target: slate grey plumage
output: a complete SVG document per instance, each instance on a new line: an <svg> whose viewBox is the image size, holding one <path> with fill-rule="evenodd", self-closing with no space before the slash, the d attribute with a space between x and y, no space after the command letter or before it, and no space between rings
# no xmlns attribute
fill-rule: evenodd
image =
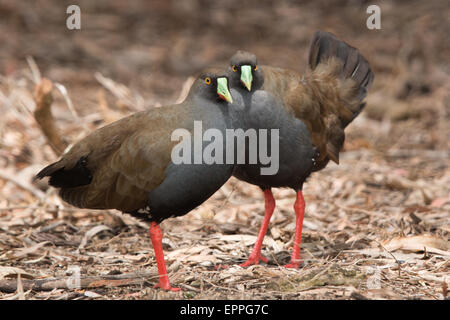
<svg viewBox="0 0 450 320"><path fill-rule="evenodd" d="M290 116L282 106L278 106L281 102L272 95L266 91L261 90L257 90L253 92L246 92L242 90L235 92L232 88L232 92L235 96L239 93L242 97L245 108L239 115L240 123L232 125L236 128L240 126L245 131L250 129L263 130L267 130L269 136L267 140L268 152L273 156L272 151L278 153L278 169L276 173L261 175L261 169L269 166L262 163L258 157L258 164L249 164L248 155L245 164L236 164L233 173L234 176L241 180L260 186L263 190L272 187L289 187L295 189L301 189L302 184L309 175L313 166L313 160L316 152L310 141L308 130L302 121ZM277 144L277 148L271 145L270 133L277 133L279 138L275 140ZM259 150L261 136L257 135L257 145ZM249 154L249 145L246 143L246 153ZM302 162L297 160L302 158Z"/></svg>

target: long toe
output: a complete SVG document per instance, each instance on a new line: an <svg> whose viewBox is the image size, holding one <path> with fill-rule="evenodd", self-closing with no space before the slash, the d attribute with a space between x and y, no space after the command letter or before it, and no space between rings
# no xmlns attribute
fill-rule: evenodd
<svg viewBox="0 0 450 320"><path fill-rule="evenodd" d="M167 285L159 283L155 285L154 288L160 288L166 291L178 292L182 291L181 288L178 288L170 286L170 284Z"/></svg>
<svg viewBox="0 0 450 320"><path fill-rule="evenodd" d="M299 261L301 262L292 262L283 266L286 268L288 268L299 269L304 264L303 261Z"/></svg>
<svg viewBox="0 0 450 320"><path fill-rule="evenodd" d="M248 260L242 264L239 265L242 267L247 267L252 265L256 265L259 264L260 261L262 261L266 263L268 263L268 259L265 257L261 255L257 256L250 256Z"/></svg>
<svg viewBox="0 0 450 320"><path fill-rule="evenodd" d="M215 268L217 271L222 270L228 269L231 267L227 265L219 264L221 265L216 265Z"/></svg>

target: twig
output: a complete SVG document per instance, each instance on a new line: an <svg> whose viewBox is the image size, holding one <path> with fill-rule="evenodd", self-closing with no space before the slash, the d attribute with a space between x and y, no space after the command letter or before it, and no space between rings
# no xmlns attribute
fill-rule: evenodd
<svg viewBox="0 0 450 320"><path fill-rule="evenodd" d="M350 298L352 298L356 300L370 300L370 299L357 291L353 291L350 295Z"/></svg>
<svg viewBox="0 0 450 320"><path fill-rule="evenodd" d="M429 150L401 149L393 149L385 151L385 155L388 157L401 158L408 158L420 156L420 157L436 159L448 159L450 156L450 152L443 150Z"/></svg>
<svg viewBox="0 0 450 320"><path fill-rule="evenodd" d="M37 65L35 61L32 56L27 56L26 59L31 71L32 77L33 82L37 85L38 84L41 82L41 74Z"/></svg>
<svg viewBox="0 0 450 320"><path fill-rule="evenodd" d="M399 262L398 259L388 250L378 241L375 238L374 240L375 242L379 244L382 248L392 256L396 262L398 266L398 276L400 276L401 266L400 260Z"/></svg>
<svg viewBox="0 0 450 320"><path fill-rule="evenodd" d="M53 278L30 280L21 280L23 288L22 290L45 291L50 291L56 289L81 289L103 287L114 287L130 285L143 285L147 278L158 276L156 272L146 272L144 273L137 273L118 275L90 276L81 276L78 280L73 277ZM0 280L0 291L10 293L18 291L18 281L13 279L9 280Z"/></svg>
<svg viewBox="0 0 450 320"><path fill-rule="evenodd" d="M21 274L19 273L17 276L17 289L18 299L21 300L25 300L25 298L23 286L21 278Z"/></svg>
<svg viewBox="0 0 450 320"><path fill-rule="evenodd" d="M184 287L187 289L191 291L197 292L201 292L201 290L199 289L184 283L178 285Z"/></svg>
<svg viewBox="0 0 450 320"><path fill-rule="evenodd" d="M34 210L40 208L40 207L32 205L16 205L18 206L1 207L0 206L0 211L6 211L22 209L29 209Z"/></svg>
<svg viewBox="0 0 450 320"><path fill-rule="evenodd" d="M369 211L361 208L351 207L346 206L338 204L339 203L334 203L334 205L341 209L349 211L351 211L363 213L369 215L378 214L382 214L381 212L373 211Z"/></svg>

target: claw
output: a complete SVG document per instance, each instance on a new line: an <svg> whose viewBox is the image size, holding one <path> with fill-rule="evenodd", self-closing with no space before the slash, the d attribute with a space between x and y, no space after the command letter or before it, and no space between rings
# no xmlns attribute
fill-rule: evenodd
<svg viewBox="0 0 450 320"><path fill-rule="evenodd" d="M252 265L256 265L259 264L260 261L262 261L266 263L268 263L268 259L265 257L261 255L257 256L256 255L254 256L250 255L249 259L245 262L242 264L239 265L242 267L247 267Z"/></svg>
<svg viewBox="0 0 450 320"><path fill-rule="evenodd" d="M178 288L170 286L170 284L163 284L159 283L154 286L155 290L156 288L160 288L166 291L178 292L182 291L181 288Z"/></svg>
<svg viewBox="0 0 450 320"><path fill-rule="evenodd" d="M289 268L298 269L300 268L300 263L291 263L284 265L285 268Z"/></svg>
<svg viewBox="0 0 450 320"><path fill-rule="evenodd" d="M229 269L229 266L227 265L216 265L215 268L217 271L225 269Z"/></svg>
<svg viewBox="0 0 450 320"><path fill-rule="evenodd" d="M291 258L291 263L284 265L285 269L286 268L298 269L304 265L304 261L300 259L296 260L292 260Z"/></svg>

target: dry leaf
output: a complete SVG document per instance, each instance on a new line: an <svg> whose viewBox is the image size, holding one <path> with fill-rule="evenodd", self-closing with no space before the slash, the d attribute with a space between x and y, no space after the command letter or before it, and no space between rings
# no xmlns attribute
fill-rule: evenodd
<svg viewBox="0 0 450 320"><path fill-rule="evenodd" d="M20 274L22 278L33 279L34 277L35 276L31 274L20 268L14 267L4 266L0 266L0 279L2 279L6 277L16 276Z"/></svg>
<svg viewBox="0 0 450 320"><path fill-rule="evenodd" d="M20 258L33 254L41 248L47 244L51 242L47 241L43 241L45 242L38 243L30 247L24 248L18 250L13 254L13 258Z"/></svg>
<svg viewBox="0 0 450 320"><path fill-rule="evenodd" d="M427 252L434 253L442 255L450 256L450 244L448 241L438 238L434 236L420 235L421 236L403 237L397 237L383 243L385 248L390 251L401 250L414 252L423 251L426 247Z"/></svg>
<svg viewBox="0 0 450 320"><path fill-rule="evenodd" d="M78 248L78 250L84 248L88 241L90 239L100 232L107 230L111 230L110 228L104 225L97 225L86 232Z"/></svg>

